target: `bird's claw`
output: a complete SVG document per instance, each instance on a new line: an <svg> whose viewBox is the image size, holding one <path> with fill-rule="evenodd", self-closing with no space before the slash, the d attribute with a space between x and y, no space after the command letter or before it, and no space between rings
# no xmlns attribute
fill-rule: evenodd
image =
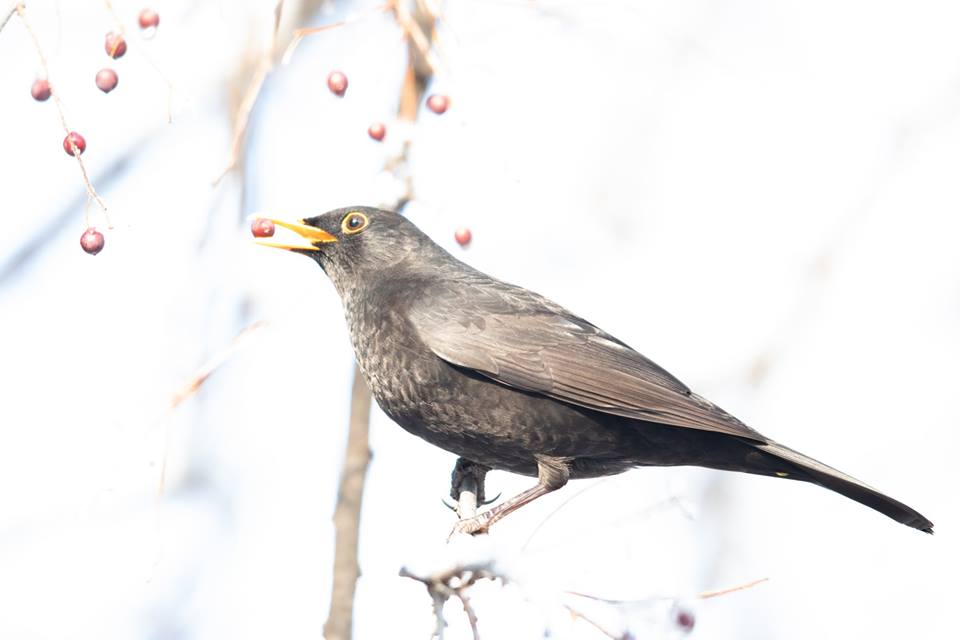
<svg viewBox="0 0 960 640"><path fill-rule="evenodd" d="M458 505L455 503L451 503L446 500L447 499L442 499L442 502L445 507L454 512L458 512Z"/></svg>
<svg viewBox="0 0 960 640"><path fill-rule="evenodd" d="M490 524L488 519L482 515L461 520L456 523L448 537L448 541L458 534L476 535L488 533Z"/></svg>
<svg viewBox="0 0 960 640"><path fill-rule="evenodd" d="M487 506L492 504L498 500L499 500L502 495L502 491L494 497L489 500L485 500L480 502L478 506Z"/></svg>

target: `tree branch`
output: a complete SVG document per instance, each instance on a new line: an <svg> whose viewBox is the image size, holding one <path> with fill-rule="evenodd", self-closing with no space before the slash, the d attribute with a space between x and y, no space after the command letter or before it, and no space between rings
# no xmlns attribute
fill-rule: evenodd
<svg viewBox="0 0 960 640"><path fill-rule="evenodd" d="M330 611L324 627L324 635L327 640L348 640L352 634L352 614L356 583L360 573L358 560L359 530L365 476L371 455L369 447L369 435L370 393L356 364L355 366L350 419L344 466L341 477L338 499L334 514L335 538L335 549Z"/></svg>
<svg viewBox="0 0 960 640"><path fill-rule="evenodd" d="M351 415L344 469L334 518L336 533L333 585L329 615L324 628L326 640L350 640L352 632L352 614L356 584L359 575L358 550L359 523L362 502L363 480L370 457L369 448L369 416L371 400L370 392L363 380L359 367L355 365L351 404ZM423 93L432 76L432 67L423 68L421 49L405 27L408 43L408 64L401 90L398 111L399 118L411 122L416 120ZM380 207L400 212L413 196L412 181L407 167L411 140L406 139L398 155L387 160L384 167L404 186L396 201L380 203ZM417 2L416 19L422 29L432 36L434 17ZM435 611L442 612L443 603L434 597ZM437 628L438 637L442 637L442 625ZM424 30L424 23L430 27Z"/></svg>

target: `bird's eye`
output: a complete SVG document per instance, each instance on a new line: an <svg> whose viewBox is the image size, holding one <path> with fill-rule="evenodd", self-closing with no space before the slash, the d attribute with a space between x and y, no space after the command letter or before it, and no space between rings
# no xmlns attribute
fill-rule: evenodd
<svg viewBox="0 0 960 640"><path fill-rule="evenodd" d="M345 216L342 222L342 231L347 234L352 234L360 232L368 226L369 222L368 218L363 214L359 212L351 212Z"/></svg>

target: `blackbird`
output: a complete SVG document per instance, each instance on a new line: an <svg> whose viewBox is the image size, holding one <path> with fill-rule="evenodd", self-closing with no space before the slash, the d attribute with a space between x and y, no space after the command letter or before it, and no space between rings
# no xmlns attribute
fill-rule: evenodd
<svg viewBox="0 0 960 640"><path fill-rule="evenodd" d="M538 478L536 486L457 525L457 532L482 533L505 515L575 479L617 474L634 467L689 465L811 482L846 496L911 527L933 533L933 523L913 509L847 475L769 439L694 392L667 371L603 330L538 294L491 277L456 259L400 214L368 207L341 208L297 223L269 219L301 236L291 243L263 240L257 242L311 256L327 274L340 295L359 367L373 395L384 412L407 431L460 456L453 481L469 476L481 482L487 469L499 469Z"/></svg>

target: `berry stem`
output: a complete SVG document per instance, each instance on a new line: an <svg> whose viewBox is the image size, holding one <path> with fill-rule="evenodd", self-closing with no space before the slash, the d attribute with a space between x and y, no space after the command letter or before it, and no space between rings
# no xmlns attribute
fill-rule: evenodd
<svg viewBox="0 0 960 640"><path fill-rule="evenodd" d="M173 83L161 69L147 52L143 50L143 47L136 47L135 49L139 54L157 74L166 85L168 90L167 95L167 102L166 106L167 114L167 124L172 123L173 96L175 92L175 88Z"/></svg>
<svg viewBox="0 0 960 640"><path fill-rule="evenodd" d="M67 123L62 102L54 84L50 80L49 67L38 38L31 24L26 16L24 3L16 4L15 10L28 32L38 55L44 74L50 84L50 91L55 103L62 127L68 137L72 130ZM90 198L97 202L102 211L108 228L112 229L113 225L104 202L94 188L90 180L84 164L77 149L74 147L74 156L78 163L83 180Z"/></svg>
<svg viewBox="0 0 960 640"><path fill-rule="evenodd" d="M123 23L113 7L111 0L104 0L104 4L107 10L110 14L116 26L115 33L121 36L125 36L125 31Z"/></svg>
<svg viewBox="0 0 960 640"><path fill-rule="evenodd" d="M147 52L143 50L145 47L134 47L139 54L157 74L166 85L168 90L166 107L168 124L172 123L172 113L173 95L175 92L175 88L172 82ZM110 14L116 26L115 33L124 36L125 32L124 25L113 6L111 0L104 0L105 7Z"/></svg>
<svg viewBox="0 0 960 640"><path fill-rule="evenodd" d="M0 19L0 30L1 32L10 19L18 10L22 3L16 0L12 2L11 1L9 9L5 10Z"/></svg>

